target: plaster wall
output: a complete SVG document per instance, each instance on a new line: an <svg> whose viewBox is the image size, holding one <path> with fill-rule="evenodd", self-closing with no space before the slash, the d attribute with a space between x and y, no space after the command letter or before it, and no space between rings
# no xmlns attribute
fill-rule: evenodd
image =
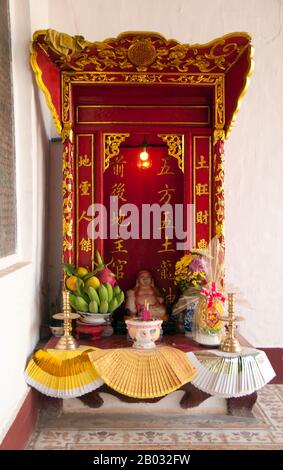
<svg viewBox="0 0 283 470"><path fill-rule="evenodd" d="M28 389L23 374L27 359L38 341L40 320L43 312L44 296L43 290L44 282L45 202L45 163L49 152L48 133L50 133L50 121L49 112L46 107L40 105L40 99L34 83L29 61L29 44L33 31L40 28L45 22L47 10L44 6L34 14L33 7L35 2L27 0L10 0L10 7L12 42L12 62L14 97L17 199L17 252L13 257L13 263L3 268L5 260L0 259L0 310L2 317L2 332L0 346L0 365L1 387L0 414L0 442L7 432L27 394Z"/></svg>
<svg viewBox="0 0 283 470"><path fill-rule="evenodd" d="M255 68L250 85L230 137L226 144L226 269L227 281L235 286L245 301L238 304L238 312L245 316L245 321L241 326L242 333L255 346L283 346L282 310L283 300L283 226L281 184L283 169L283 139L281 114L283 107L283 63L282 0L126 0L49 0L49 27L74 35L82 35L90 41L102 40L115 36L124 31L158 31L167 38L173 38L186 43L204 43L231 32L248 32L251 36L255 51Z"/></svg>

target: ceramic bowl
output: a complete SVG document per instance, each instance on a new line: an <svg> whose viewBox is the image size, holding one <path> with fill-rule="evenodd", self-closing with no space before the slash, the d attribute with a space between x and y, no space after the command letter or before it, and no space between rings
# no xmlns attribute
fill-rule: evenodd
<svg viewBox="0 0 283 470"><path fill-rule="evenodd" d="M84 323L94 324L95 325L99 325L103 324L109 319L110 313L106 314L96 313L98 314L82 312L77 312L79 313L81 317L81 321Z"/></svg>
<svg viewBox="0 0 283 470"><path fill-rule="evenodd" d="M61 326L50 326L51 333L56 337L60 337L63 336L64 332L64 328Z"/></svg>
<svg viewBox="0 0 283 470"><path fill-rule="evenodd" d="M156 320L144 321L137 319L130 319L126 321L128 331L130 336L134 342L133 347L137 349L151 349L156 347L155 342L159 339L161 330L162 320Z"/></svg>

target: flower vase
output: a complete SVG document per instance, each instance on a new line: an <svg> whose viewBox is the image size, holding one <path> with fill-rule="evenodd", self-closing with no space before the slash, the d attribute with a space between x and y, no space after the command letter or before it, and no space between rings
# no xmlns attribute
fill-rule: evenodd
<svg viewBox="0 0 283 470"><path fill-rule="evenodd" d="M192 335L193 340L200 344L208 346L219 346L223 337L223 324L219 317L222 316L224 311L222 302L218 300L214 301L211 306L208 306L207 299L203 296L201 296L195 310L195 318L193 330Z"/></svg>

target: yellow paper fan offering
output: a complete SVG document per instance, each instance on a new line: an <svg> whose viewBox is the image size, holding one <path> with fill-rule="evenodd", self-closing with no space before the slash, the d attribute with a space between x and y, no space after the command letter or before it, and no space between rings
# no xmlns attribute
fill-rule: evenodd
<svg viewBox="0 0 283 470"><path fill-rule="evenodd" d="M44 394L53 397L66 399L81 396L94 390L102 385L103 381L98 375L89 358L88 354L96 349L85 346L83 346L75 350L62 350L50 349L46 350L40 349L36 351L29 362L25 372L25 379L28 384Z"/></svg>
<svg viewBox="0 0 283 470"><path fill-rule="evenodd" d="M84 346L79 347L71 334L72 329L71 320L79 315L71 313L69 301L69 292L63 289L63 313L58 313L53 316L57 319L64 320L64 334L57 343L55 349L40 349L34 353L26 368L25 375L26 382L40 392L51 397L62 398L71 398L81 396L94 390L103 384L92 364L89 359L88 353L97 349Z"/></svg>
<svg viewBox="0 0 283 470"><path fill-rule="evenodd" d="M196 369L185 353L175 348L167 346L162 346L151 350L135 350L131 348L116 349L110 350L97 350L89 353L89 357L98 373L105 383L110 387L116 391L127 396L141 399L161 397L176 390L186 383L192 380L197 373Z"/></svg>

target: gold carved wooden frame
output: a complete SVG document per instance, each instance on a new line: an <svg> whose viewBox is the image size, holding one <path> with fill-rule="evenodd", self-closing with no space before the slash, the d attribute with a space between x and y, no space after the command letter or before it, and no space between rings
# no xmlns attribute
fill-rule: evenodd
<svg viewBox="0 0 283 470"><path fill-rule="evenodd" d="M157 33L138 32L134 33L124 33L115 38L93 43L86 41L80 36L72 36L49 29L35 32L31 49L31 63L39 87L43 90L55 124L64 144L64 154L63 168L71 168L74 164L73 159L74 141L73 137L74 113L72 106L72 87L79 84L90 85L121 85L128 86L141 84L154 86L173 85L183 87L212 87L214 96L213 135L213 160L214 188L214 232L223 238L224 232L224 168L223 143L228 136L249 83L249 78L253 70L253 48L249 45L250 37L245 33L235 33L226 35L205 45L193 45L181 44L173 40L167 40ZM225 122L225 75L248 48L248 67L243 77L243 85L235 99L232 117L228 126ZM40 49L60 71L61 81L61 117L57 112L52 100L51 94L42 77L42 71L37 62L37 55ZM65 248L70 254L74 252L73 237L63 210L63 227L68 240L64 240ZM72 199L73 189L69 189L73 183L63 171L63 187L68 188L65 200ZM104 158L104 171L110 159ZM130 36L130 47L123 47ZM240 39L244 39L244 45L236 42ZM235 53L234 58L230 60L231 51ZM178 162L183 169L182 157ZM199 72L190 72L191 67ZM84 70L89 67L95 70ZM69 212L66 216L71 217ZM215 68L218 72L214 73Z"/></svg>

